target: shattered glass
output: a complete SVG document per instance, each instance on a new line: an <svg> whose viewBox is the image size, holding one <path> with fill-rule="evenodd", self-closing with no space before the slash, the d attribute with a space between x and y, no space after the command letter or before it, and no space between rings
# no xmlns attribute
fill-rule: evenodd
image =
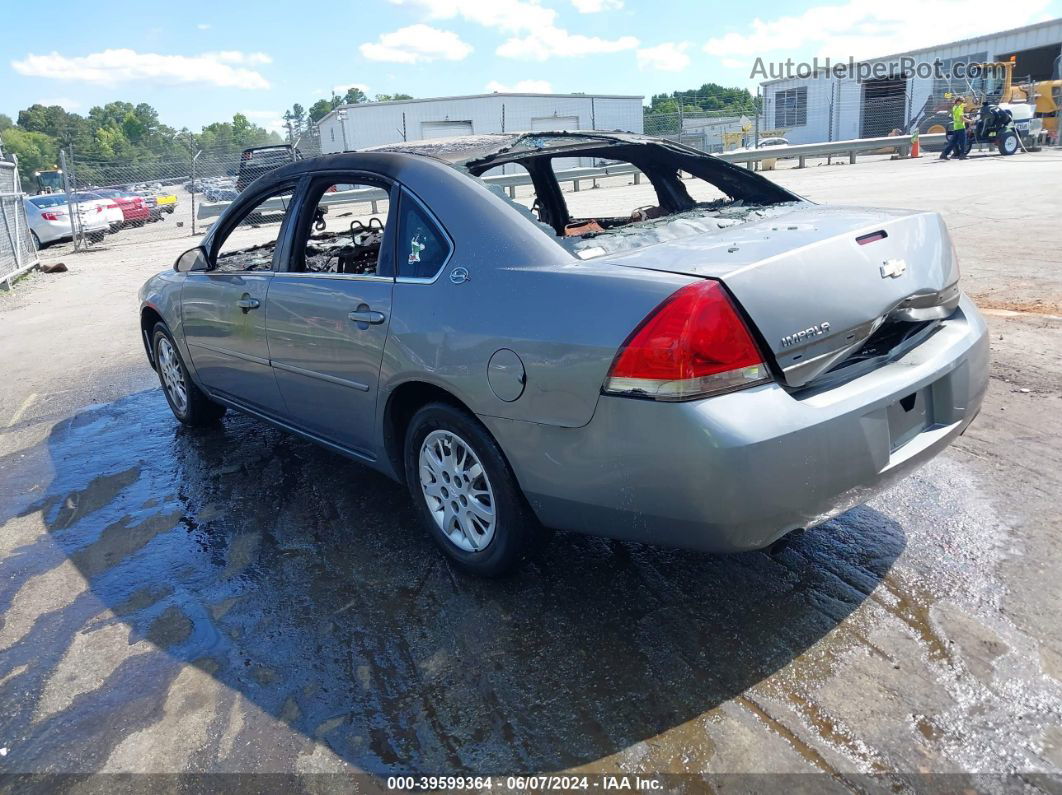
<svg viewBox="0 0 1062 795"><path fill-rule="evenodd" d="M786 203L770 205L746 205L740 201L729 202L721 201L699 205L688 211L663 217L630 223L597 233L562 239L563 244L582 259L618 253L664 242L700 235L716 234L731 227L751 221L781 215L791 210L795 203Z"/></svg>

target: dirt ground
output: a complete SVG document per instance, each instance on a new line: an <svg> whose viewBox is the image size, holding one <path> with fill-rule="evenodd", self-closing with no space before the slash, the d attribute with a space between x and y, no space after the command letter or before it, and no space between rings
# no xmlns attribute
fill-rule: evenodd
<svg viewBox="0 0 1062 795"><path fill-rule="evenodd" d="M45 259L65 261L68 274L33 274L0 300L0 770L19 773L184 772L369 773L508 774L566 770L638 773L816 774L812 777L720 780L715 785L855 789L922 786L933 773L943 789L1003 787L1003 776L1020 774L1019 786L1062 793L1062 544L1062 282L1059 229L1062 212L1062 151L954 162L879 160L776 171L771 177L815 201L935 209L945 214L961 259L965 289L985 307L992 334L992 381L981 415L948 451L889 492L799 537L782 554L721 557L559 534L541 558L512 579L492 583L455 575L421 532L402 488L339 457L245 417L229 415L220 430L193 433L175 424L145 359L136 322L136 289L148 275L169 265L194 239L178 238L75 255L57 248ZM635 197L636 187L623 184L586 191L589 201Z"/></svg>

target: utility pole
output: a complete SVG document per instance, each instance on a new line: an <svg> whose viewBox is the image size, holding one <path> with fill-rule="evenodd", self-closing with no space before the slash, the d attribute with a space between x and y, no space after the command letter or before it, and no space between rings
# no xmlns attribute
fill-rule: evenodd
<svg viewBox="0 0 1062 795"><path fill-rule="evenodd" d="M67 208L75 251L80 251L80 244L78 230L79 225L78 221L75 217L77 214L77 208L74 204L70 186L70 179L65 149L60 151L60 167L63 179L62 181L67 204Z"/></svg>
<svg viewBox="0 0 1062 795"><path fill-rule="evenodd" d="M202 154L202 150L198 150L193 156L191 162L191 215L191 227L193 236L197 235L195 202L196 192L196 181L197 177L196 168L198 157ZM190 144L190 152L195 151L195 144L194 137L189 132Z"/></svg>
<svg viewBox="0 0 1062 795"><path fill-rule="evenodd" d="M761 86L757 86L756 100L754 110L755 121L754 132L754 149L759 147L760 133L760 119L761 97Z"/></svg>

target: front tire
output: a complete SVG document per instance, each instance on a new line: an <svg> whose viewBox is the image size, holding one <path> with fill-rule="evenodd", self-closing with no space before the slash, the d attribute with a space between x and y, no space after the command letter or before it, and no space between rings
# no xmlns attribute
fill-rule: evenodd
<svg viewBox="0 0 1062 795"><path fill-rule="evenodd" d="M226 407L211 400L191 379L174 341L164 323L157 323L152 334L152 347L156 369L167 401L175 417L184 424L191 426L205 426L216 422L226 413Z"/></svg>
<svg viewBox="0 0 1062 795"><path fill-rule="evenodd" d="M528 505L498 445L482 425L467 413L446 403L431 403L420 409L410 421L405 438L404 461L407 484L418 514L433 539L457 567L466 572L487 577L503 576L514 570L547 536Z"/></svg>

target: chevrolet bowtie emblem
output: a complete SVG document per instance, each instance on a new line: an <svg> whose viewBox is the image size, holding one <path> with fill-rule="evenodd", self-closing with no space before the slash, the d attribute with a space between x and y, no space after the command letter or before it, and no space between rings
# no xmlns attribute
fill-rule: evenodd
<svg viewBox="0 0 1062 795"><path fill-rule="evenodd" d="M892 259L884 261L880 269L881 278L896 278L902 275L907 270L907 265L905 261L901 259Z"/></svg>

